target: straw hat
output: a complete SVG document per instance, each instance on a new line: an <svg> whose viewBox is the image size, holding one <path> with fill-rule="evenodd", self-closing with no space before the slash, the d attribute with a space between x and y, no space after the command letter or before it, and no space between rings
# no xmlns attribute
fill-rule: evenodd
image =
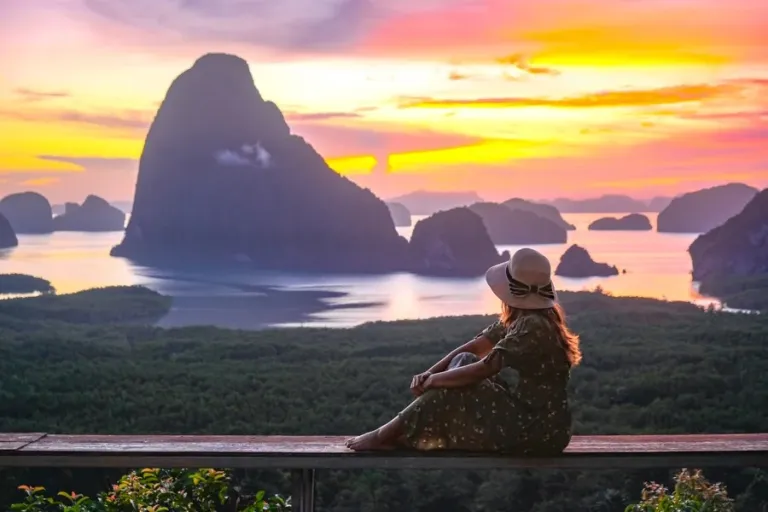
<svg viewBox="0 0 768 512"><path fill-rule="evenodd" d="M553 307L556 303L557 297L551 281L551 265L547 258L539 252L529 248L524 248L517 251L508 262L501 263L490 268L486 273L486 281L495 295L508 305L520 309L545 309Z"/></svg>

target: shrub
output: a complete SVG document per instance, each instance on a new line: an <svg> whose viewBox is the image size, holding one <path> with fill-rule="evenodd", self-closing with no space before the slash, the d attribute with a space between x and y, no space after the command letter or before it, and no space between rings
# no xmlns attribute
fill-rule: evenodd
<svg viewBox="0 0 768 512"><path fill-rule="evenodd" d="M291 510L290 499L286 500L279 496L266 497L263 490L252 496L240 496L230 486L230 477L226 472L213 469L192 470L188 469L157 469L147 468L124 475L109 491L99 494L95 499L75 493L60 492L54 497L46 496L44 487L19 486L26 494L25 501L11 505L11 510L23 512L217 512L223 511L242 512L285 512Z"/></svg>
<svg viewBox="0 0 768 512"><path fill-rule="evenodd" d="M726 489L719 483L713 484L706 480L700 470L691 471L684 469L675 476L675 490L670 494L667 488L655 482L647 483L642 493L642 501L638 504L628 506L624 512L735 512L734 502L727 495Z"/></svg>

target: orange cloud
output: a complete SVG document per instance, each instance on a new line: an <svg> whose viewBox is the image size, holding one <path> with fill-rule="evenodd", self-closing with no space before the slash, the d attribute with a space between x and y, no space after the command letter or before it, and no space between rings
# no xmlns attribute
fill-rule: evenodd
<svg viewBox="0 0 768 512"><path fill-rule="evenodd" d="M66 91L48 91L25 88L18 88L14 90L15 95L25 102L33 102L53 99L70 98L70 93Z"/></svg>
<svg viewBox="0 0 768 512"><path fill-rule="evenodd" d="M70 109L18 109L0 111L0 117L32 122L57 123L67 123L97 126L101 128L114 129L147 130L155 112L144 110L127 110L106 112L102 111L93 112Z"/></svg>
<svg viewBox="0 0 768 512"><path fill-rule="evenodd" d="M32 186L30 187L47 186L56 183L60 181L60 179L56 177L43 177L39 178L31 179L20 182L21 186Z"/></svg>
<svg viewBox="0 0 768 512"><path fill-rule="evenodd" d="M486 140L473 144L447 148L406 152L390 155L389 164L391 172L398 173L441 171L447 168L473 165L490 166L508 165L517 160L550 157L556 155L564 156L568 154L574 154L578 152L577 148L548 142L538 142L507 139L509 140Z"/></svg>
<svg viewBox="0 0 768 512"><path fill-rule="evenodd" d="M322 121L340 119L354 119L362 117L358 112L285 112L285 116L289 122L301 122Z"/></svg>
<svg viewBox="0 0 768 512"><path fill-rule="evenodd" d="M664 20L659 23L659 13L655 13L655 28L649 23L633 19L600 26L566 26L525 34L522 39L538 45L540 49L535 52L536 59L553 65L626 66L655 66L693 64L723 64L729 60L726 54L717 51L706 40L706 36L694 28L687 31L684 24L680 25L676 31L669 28Z"/></svg>
<svg viewBox="0 0 768 512"><path fill-rule="evenodd" d="M552 68L537 66L531 66L522 54L513 54L497 59L500 64L505 64L514 66L517 69L526 73L536 75L551 75L556 76L560 72Z"/></svg>
<svg viewBox="0 0 768 512"><path fill-rule="evenodd" d="M4 154L0 153L0 174L31 173L36 173L41 171L50 172L58 172L73 173L82 172L83 168L72 162L53 160L38 156L32 156L13 154Z"/></svg>
<svg viewBox="0 0 768 512"><path fill-rule="evenodd" d="M399 104L403 108L500 108L533 107L589 108L600 107L628 107L672 104L706 100L733 92L738 89L731 85L684 85L642 90L610 91L556 99L544 98L507 97L491 98L459 99L430 99L424 98L406 99Z"/></svg>
<svg viewBox="0 0 768 512"><path fill-rule="evenodd" d="M455 5L448 4L440 13L412 13L384 20L376 25L359 46L360 54L418 59L450 58L466 61L492 61L494 56L525 51L541 68L618 66L625 67L667 67L685 65L709 67L726 63L767 62L768 48L765 44L765 21L768 17L768 4L763 0L703 0L691 1L577 0L482 0Z"/></svg>
<svg viewBox="0 0 768 512"><path fill-rule="evenodd" d="M367 174L371 172L376 168L378 161L376 158L370 155L363 155L361 156L355 156L327 159L328 165L335 171L340 174L346 175Z"/></svg>
<svg viewBox="0 0 768 512"><path fill-rule="evenodd" d="M463 80L469 78L469 76L455 71L453 71L448 76L449 80L454 81Z"/></svg>

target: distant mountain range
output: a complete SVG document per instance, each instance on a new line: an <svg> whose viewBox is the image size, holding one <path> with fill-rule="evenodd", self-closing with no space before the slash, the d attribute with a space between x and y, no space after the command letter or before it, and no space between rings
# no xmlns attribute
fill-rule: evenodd
<svg viewBox="0 0 768 512"><path fill-rule="evenodd" d="M126 200L121 200L119 201L114 201L110 202L111 205L127 214L130 214L132 207L132 201ZM64 213L66 209L66 204L53 204L52 209L53 215L60 215Z"/></svg>
<svg viewBox="0 0 768 512"><path fill-rule="evenodd" d="M655 197L649 200L640 200L624 195L604 195L599 197L583 199L558 198L553 200L536 202L553 206L561 213L625 213L660 212L669 205L673 197ZM420 190L389 199L388 201L403 204L414 215L429 215L437 211L485 202L475 191L458 191L452 192Z"/></svg>
<svg viewBox="0 0 768 512"><path fill-rule="evenodd" d="M412 215L430 215L438 211L448 210L453 208L469 206L484 201L475 191L458 191L448 192L436 191L418 190L410 193L389 199L388 202L402 204L410 211Z"/></svg>
<svg viewBox="0 0 768 512"><path fill-rule="evenodd" d="M550 201L543 201L555 207L562 213L626 213L659 212L665 208L672 201L672 197L655 197L647 201L637 199L624 195L604 195L599 197L575 200L566 198L560 198Z"/></svg>

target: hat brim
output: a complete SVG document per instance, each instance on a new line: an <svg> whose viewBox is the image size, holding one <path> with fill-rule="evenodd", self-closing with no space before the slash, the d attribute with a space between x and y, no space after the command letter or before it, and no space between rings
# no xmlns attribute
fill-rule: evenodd
<svg viewBox="0 0 768 512"><path fill-rule="evenodd" d="M507 278L506 272L509 262L503 262L489 268L486 273L486 282L495 295L502 301L513 308L522 309L547 309L555 306L556 301L542 296L538 294L530 294L524 297L517 297L512 294L509 288L509 282Z"/></svg>

